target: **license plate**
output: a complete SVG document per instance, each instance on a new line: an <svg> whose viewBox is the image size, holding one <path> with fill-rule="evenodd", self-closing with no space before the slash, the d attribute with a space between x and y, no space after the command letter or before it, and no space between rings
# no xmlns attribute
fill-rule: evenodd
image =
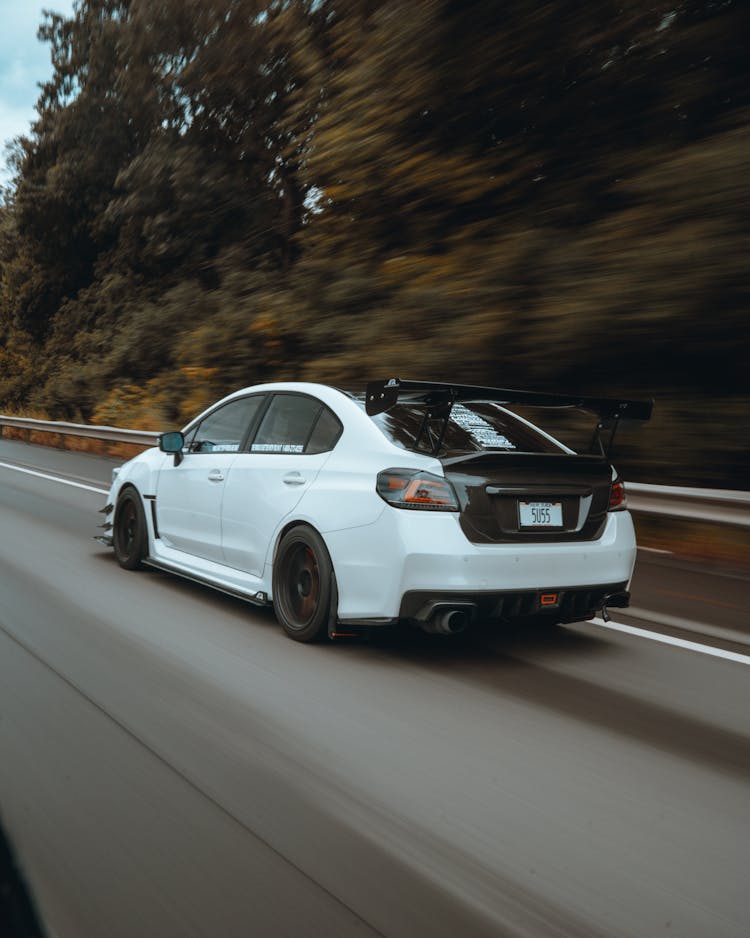
<svg viewBox="0 0 750 938"><path fill-rule="evenodd" d="M558 502L519 502L519 519L521 528L561 528L563 524L562 515L562 504Z"/></svg>

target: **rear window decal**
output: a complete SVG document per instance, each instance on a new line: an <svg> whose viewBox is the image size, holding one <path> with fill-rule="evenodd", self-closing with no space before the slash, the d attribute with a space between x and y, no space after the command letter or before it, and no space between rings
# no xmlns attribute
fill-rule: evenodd
<svg viewBox="0 0 750 938"><path fill-rule="evenodd" d="M483 448L517 449L515 445L505 436L497 431L489 422L462 404L453 405L451 413L451 420L463 429Z"/></svg>

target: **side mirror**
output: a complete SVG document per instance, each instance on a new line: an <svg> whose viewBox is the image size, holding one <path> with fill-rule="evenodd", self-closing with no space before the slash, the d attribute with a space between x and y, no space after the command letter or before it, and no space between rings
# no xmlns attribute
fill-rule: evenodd
<svg viewBox="0 0 750 938"><path fill-rule="evenodd" d="M185 442L184 435L179 431L174 431L161 434L158 439L158 444L160 451L174 454L174 466L179 465L183 457L183 449Z"/></svg>

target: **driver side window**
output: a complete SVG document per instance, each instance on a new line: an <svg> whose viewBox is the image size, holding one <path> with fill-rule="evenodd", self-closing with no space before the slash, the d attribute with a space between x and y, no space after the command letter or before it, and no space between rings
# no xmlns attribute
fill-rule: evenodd
<svg viewBox="0 0 750 938"><path fill-rule="evenodd" d="M220 407L204 418L198 426L186 436L186 445L189 453L217 453L238 452L242 441L251 422L257 413L263 400L262 394L236 399Z"/></svg>

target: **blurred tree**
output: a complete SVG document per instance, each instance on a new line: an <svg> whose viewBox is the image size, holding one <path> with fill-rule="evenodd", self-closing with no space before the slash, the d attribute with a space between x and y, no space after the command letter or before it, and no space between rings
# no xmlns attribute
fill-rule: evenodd
<svg viewBox="0 0 750 938"><path fill-rule="evenodd" d="M80 0L71 18L47 14L39 35L51 48L54 74L42 90L31 135L16 142L10 156L15 175L0 222L0 399L63 415L117 413L180 415L228 388L276 376L361 384L364 376L397 373L492 383L672 394L658 433L664 452L655 458L646 433L629 456L632 466L655 466L691 452L697 465L668 470L687 479L745 477L734 418L747 412L748 307L750 63L745 49L750 7L738 0L602 3L585 9L571 0L158 0ZM711 448L686 447L692 414L710 420L704 397L720 392L732 422L723 432L727 467L711 468Z"/></svg>
<svg viewBox="0 0 750 938"><path fill-rule="evenodd" d="M301 270L327 272L319 310L378 315L389 353L410 362L419 337L430 332L430 347L422 343L424 370L434 368L434 342L449 350L457 341L467 357L466 370L497 380L498 365L512 380L568 381L633 379L613 354L612 333L622 363L634 356L642 363L644 386L696 378L696 356L680 357L671 323L677 323L694 349L703 348L700 381L746 388L746 347L733 328L744 313L744 279L738 275L750 229L740 207L747 202L746 181L737 170L749 143L739 128L748 120L747 66L742 39L750 20L740 4L695 3L675 10L643 2L624 9L608 2L584 11L573 2L443 2L373 4L328 0L329 52L323 56L325 96L305 170L320 188L321 211L309 222ZM719 297L729 328L722 334L706 327ZM338 370L351 352L344 343L332 366ZM372 346L365 342L350 350L360 357ZM718 255L725 257L726 275L719 274ZM726 179L735 203L724 202Z"/></svg>
<svg viewBox="0 0 750 938"><path fill-rule="evenodd" d="M70 19L47 12L38 37L51 45L53 77L43 85L31 136L19 139L13 161L17 173L13 201L16 229L16 276L3 288L5 302L13 308L15 320L38 337L43 334L65 295L71 296L91 281L97 257L108 246L99 229L100 216L109 199L122 155L132 150L140 109L124 98L118 87L120 37L130 4L129 0L82 0L75 16Z"/></svg>

